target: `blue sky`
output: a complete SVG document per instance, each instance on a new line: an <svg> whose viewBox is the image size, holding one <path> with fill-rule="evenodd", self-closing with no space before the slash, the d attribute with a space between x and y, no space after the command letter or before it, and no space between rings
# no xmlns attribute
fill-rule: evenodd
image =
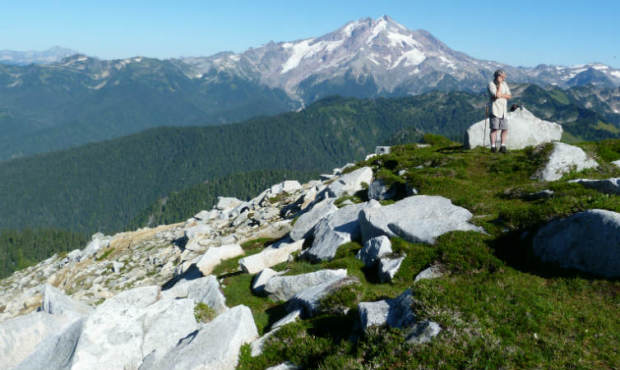
<svg viewBox="0 0 620 370"><path fill-rule="evenodd" d="M10 1L0 0L0 50L41 50L58 45L103 58L122 58L139 55L160 58L209 55L226 50L238 52L272 41L288 41L321 35L339 28L349 21L366 17L377 18L385 14L411 29L425 29L454 49L478 58L494 60L515 65L531 66L543 63L569 65L599 61L620 69L620 1L604 0L576 1L414 1L363 1L333 0L293 1L234 1L181 1L130 1L48 0Z"/></svg>

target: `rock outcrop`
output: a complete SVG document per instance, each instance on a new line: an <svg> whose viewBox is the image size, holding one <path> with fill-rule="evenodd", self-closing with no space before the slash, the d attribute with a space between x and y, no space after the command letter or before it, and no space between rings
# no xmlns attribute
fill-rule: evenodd
<svg viewBox="0 0 620 370"><path fill-rule="evenodd" d="M611 278L620 277L620 213L606 210L594 209L575 214L566 218L553 221L541 228L536 234L533 240L533 251L542 261L552 263L564 268L575 269L595 275Z"/></svg>
<svg viewBox="0 0 620 370"><path fill-rule="evenodd" d="M586 187L591 188L603 193L610 194L620 195L620 178L609 178L607 179L598 180L588 179L580 179L570 180L569 183L578 183Z"/></svg>
<svg viewBox="0 0 620 370"><path fill-rule="evenodd" d="M535 146L544 143L561 140L563 129L559 124L539 119L526 109L522 107L513 112L509 112L506 117L509 125L509 133L507 139L506 145L508 149L522 149L528 146ZM477 122L468 128L465 134L465 146L470 149L480 146L490 146L489 129L489 119Z"/></svg>
<svg viewBox="0 0 620 370"><path fill-rule="evenodd" d="M373 179L373 170L369 167L363 167L343 175L338 178L332 183L327 186L326 193L333 198L338 198L345 194L351 195L363 189L363 184L370 185Z"/></svg>
<svg viewBox="0 0 620 370"><path fill-rule="evenodd" d="M421 242L433 244L438 236L448 232L457 230L464 231L475 231L482 232L483 229L468 222L473 215L464 208L453 205L449 199L439 196L418 195L405 198L391 205L363 209L360 213L360 223L363 241L377 236L384 235L391 237L397 236L412 242Z"/></svg>
<svg viewBox="0 0 620 370"><path fill-rule="evenodd" d="M145 364L140 368L146 370L191 369L235 369L238 363L239 352L242 345L251 342L259 335L251 312L248 307L241 305L232 308L198 329L190 333L180 340L176 346L169 351L160 360L150 357L144 360Z"/></svg>
<svg viewBox="0 0 620 370"><path fill-rule="evenodd" d="M313 261L323 261L333 259L339 246L359 238L360 234L359 215L362 210L379 207L379 203L375 201L364 203L356 204L343 207L331 213L320 220L316 225L313 230L314 239L312 245L304 254L305 257Z"/></svg>
<svg viewBox="0 0 620 370"><path fill-rule="evenodd" d="M565 174L572 170L581 171L585 169L598 167L597 162L587 156L585 152L581 148L567 144L558 142L554 142L553 147L548 160L544 166L538 170L534 177L542 181L555 181L560 179Z"/></svg>
<svg viewBox="0 0 620 370"><path fill-rule="evenodd" d="M322 270L310 273L290 276L276 276L271 278L265 285L264 291L275 299L285 301L291 298L296 294L310 287L316 286L325 283L333 282L334 280L338 280L347 276L347 271L344 269L339 269L337 270Z"/></svg>
<svg viewBox="0 0 620 370"><path fill-rule="evenodd" d="M287 261L290 257L292 253L301 251L305 239L303 239L296 241L288 240L284 240L277 243L264 249L259 253L239 259L239 266L247 273L254 274L268 268Z"/></svg>

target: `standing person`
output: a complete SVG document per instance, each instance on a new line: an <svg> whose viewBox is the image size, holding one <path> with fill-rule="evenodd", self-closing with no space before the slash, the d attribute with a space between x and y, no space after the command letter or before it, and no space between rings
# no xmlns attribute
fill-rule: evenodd
<svg viewBox="0 0 620 370"><path fill-rule="evenodd" d="M507 109L507 100L512 98L508 85L505 81L506 77L506 73L501 69L499 69L494 72L494 81L489 82L488 86L488 90L490 97L491 112L490 117L490 132L491 152L497 152L496 141L497 132L501 130L501 143L500 152L505 153L507 152L505 144L508 132L508 126L506 117Z"/></svg>

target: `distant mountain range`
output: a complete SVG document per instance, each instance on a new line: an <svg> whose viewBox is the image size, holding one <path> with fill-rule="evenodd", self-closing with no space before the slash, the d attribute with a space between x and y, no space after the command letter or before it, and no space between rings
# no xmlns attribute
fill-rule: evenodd
<svg viewBox="0 0 620 370"><path fill-rule="evenodd" d="M73 55L78 54L78 52L76 51L58 46L55 46L51 48L43 51L24 51L0 50L0 63L6 64L17 65L42 64L49 64L58 62L67 57Z"/></svg>
<svg viewBox="0 0 620 370"><path fill-rule="evenodd" d="M327 96L336 95L363 98L408 96L435 90L480 92L496 68L504 68L508 73L510 83L531 83L565 89L586 86L580 93L581 99L593 109L602 109L601 114L619 113L620 71L601 64L567 67L541 65L534 68L514 67L496 62L479 60L453 50L424 30L409 30L386 15L378 19L363 19L348 23L338 30L317 38L269 44L240 53L220 53L213 56L163 60L140 57L117 60L102 60L77 54L49 64L22 64L31 63L46 63L70 51L59 48L50 49L39 58L13 55L7 51L0 67L0 128L3 132L0 142L0 160L46 152L127 135L153 127L221 124L298 109Z"/></svg>

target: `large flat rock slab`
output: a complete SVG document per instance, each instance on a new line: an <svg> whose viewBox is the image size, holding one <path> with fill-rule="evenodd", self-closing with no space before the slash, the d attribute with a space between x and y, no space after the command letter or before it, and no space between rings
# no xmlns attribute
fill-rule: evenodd
<svg viewBox="0 0 620 370"><path fill-rule="evenodd" d="M240 349L243 344L249 343L259 336L251 311L248 307L241 305L232 308L225 313L220 315L183 339L159 361L151 361L147 359L141 369L146 370L152 369L156 370L182 369L186 370L211 369L223 370L228 369L233 370L237 366Z"/></svg>
<svg viewBox="0 0 620 370"><path fill-rule="evenodd" d="M239 244L229 244L218 247L209 247L200 259L196 263L197 268L201 271L204 276L211 274L215 267L219 265L222 261L243 255L245 252Z"/></svg>
<svg viewBox="0 0 620 370"><path fill-rule="evenodd" d="M110 298L96 308L86 321L73 358L73 369L113 369L138 368L146 356L150 356L153 360L157 360L175 346L179 340L197 329L197 323L194 317L194 301L190 299L160 299L159 287L153 286L129 290Z"/></svg>
<svg viewBox="0 0 620 370"><path fill-rule="evenodd" d="M34 352L18 365L13 370L32 370L36 369L57 370L69 370L71 367L72 358L83 328L84 319L78 319L70 325L59 332L47 337L35 348Z"/></svg>
<svg viewBox="0 0 620 370"><path fill-rule="evenodd" d="M553 122L541 120L525 108L520 108L513 112L507 113L507 117L509 128L506 145L508 149L522 149L528 146L535 146L544 143L560 140L563 132L561 125ZM472 149L478 146L490 146L489 129L489 120L487 119L475 123L466 130L465 137L465 147Z"/></svg>
<svg viewBox="0 0 620 370"><path fill-rule="evenodd" d="M72 315L52 315L46 312L34 312L29 314L4 321L0 325L0 351L1 367L6 368L11 368L16 366L40 349L40 344L48 338L63 332L82 318Z"/></svg>
<svg viewBox="0 0 620 370"><path fill-rule="evenodd" d="M310 287L340 279L346 277L347 273L346 269L340 269L336 270L322 270L310 273L287 276L273 276L265 285L264 291L272 297L273 299L285 301L291 298L296 294Z"/></svg>
<svg viewBox="0 0 620 370"><path fill-rule="evenodd" d="M620 213L604 210L594 209L574 214L566 218L553 221L544 226L538 231L533 240L534 253L543 261L555 264L563 268L575 269L596 275L611 278L620 277Z"/></svg>
<svg viewBox="0 0 620 370"><path fill-rule="evenodd" d="M302 240L288 242L287 240L283 241L267 247L260 252L240 259L239 262L240 267L247 273L254 274L259 272L265 269L287 261L291 255L295 252L301 251L305 239L300 239Z"/></svg>
<svg viewBox="0 0 620 370"><path fill-rule="evenodd" d="M555 181L560 179L565 174L573 170L577 171L581 171L585 169L599 167L596 161L588 157L586 153L579 147L559 142L553 142L553 148L545 165L534 174L534 178L544 181Z"/></svg>
<svg viewBox="0 0 620 370"><path fill-rule="evenodd" d="M384 235L391 237L397 236L409 241L433 244L436 238L443 234L453 231L474 231L483 232L483 229L468 222L472 218L472 214L466 209L452 204L449 199L439 196L418 195L405 198L391 205L363 209L360 213L359 218L363 240L366 241L377 236Z"/></svg>

